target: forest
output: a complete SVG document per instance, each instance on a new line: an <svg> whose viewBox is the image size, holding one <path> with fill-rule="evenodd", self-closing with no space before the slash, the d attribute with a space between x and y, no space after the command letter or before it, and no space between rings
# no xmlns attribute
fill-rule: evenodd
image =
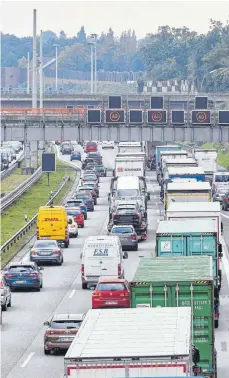
<svg viewBox="0 0 229 378"><path fill-rule="evenodd" d="M150 80L154 82L172 79L188 79L196 84L196 88L200 91L213 92L224 92L229 91L229 19L224 25L220 21L210 20L209 31L205 34L199 34L186 27L178 28L173 28L169 26L160 26L155 34L147 34L145 38L138 40L134 30L123 31L120 36L116 36L111 27L106 33L102 32L97 38L97 68L101 71L117 71L121 72L130 71L145 71L143 80ZM91 38L86 32L83 25L76 35L69 39L63 30L57 35L51 31L43 31L43 52L45 59L55 56L55 45L58 44L59 67L65 69L76 71L90 71L90 44ZM2 55L2 67L17 66L26 67L27 51L32 57L32 37L19 38L14 35L1 33ZM39 37L37 45L39 50Z"/></svg>

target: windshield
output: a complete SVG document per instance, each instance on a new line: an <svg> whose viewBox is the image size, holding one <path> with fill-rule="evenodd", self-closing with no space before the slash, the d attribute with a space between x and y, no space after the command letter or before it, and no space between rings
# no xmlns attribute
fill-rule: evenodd
<svg viewBox="0 0 229 378"><path fill-rule="evenodd" d="M215 182L229 182L229 175L216 175L215 178Z"/></svg>
<svg viewBox="0 0 229 378"><path fill-rule="evenodd" d="M124 283L100 283L99 285L98 283L97 290L100 291L121 291L126 289Z"/></svg>
<svg viewBox="0 0 229 378"><path fill-rule="evenodd" d="M120 197L131 197L138 196L139 194L139 190L135 189L120 189L118 190L117 191L117 196Z"/></svg>
<svg viewBox="0 0 229 378"><path fill-rule="evenodd" d="M44 248L57 247L57 245L55 241L38 241L34 244L34 248Z"/></svg>
<svg viewBox="0 0 229 378"><path fill-rule="evenodd" d="M82 322L83 321L76 320L72 320L68 319L70 320L55 320L51 322L51 328L56 329L62 329L79 328Z"/></svg>
<svg viewBox="0 0 229 378"><path fill-rule="evenodd" d="M117 227L113 229L112 232L114 234L120 233L123 234L129 233L133 233L133 229L130 227Z"/></svg>

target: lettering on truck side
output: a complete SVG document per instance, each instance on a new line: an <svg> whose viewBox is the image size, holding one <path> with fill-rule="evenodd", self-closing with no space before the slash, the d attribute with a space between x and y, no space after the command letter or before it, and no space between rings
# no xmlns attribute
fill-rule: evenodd
<svg viewBox="0 0 229 378"><path fill-rule="evenodd" d="M44 218L44 221L59 221L59 218Z"/></svg>

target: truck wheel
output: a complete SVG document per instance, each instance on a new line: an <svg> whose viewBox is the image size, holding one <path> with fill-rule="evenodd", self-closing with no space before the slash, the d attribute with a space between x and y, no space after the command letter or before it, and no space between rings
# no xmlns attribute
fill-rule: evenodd
<svg viewBox="0 0 229 378"><path fill-rule="evenodd" d="M87 283L82 283L82 288L83 290L87 289Z"/></svg>
<svg viewBox="0 0 229 378"><path fill-rule="evenodd" d="M214 328L218 328L219 324L219 320L217 319L215 320L214 321Z"/></svg>
<svg viewBox="0 0 229 378"><path fill-rule="evenodd" d="M44 354L46 355L48 355L52 352L50 350L46 350L44 347Z"/></svg>

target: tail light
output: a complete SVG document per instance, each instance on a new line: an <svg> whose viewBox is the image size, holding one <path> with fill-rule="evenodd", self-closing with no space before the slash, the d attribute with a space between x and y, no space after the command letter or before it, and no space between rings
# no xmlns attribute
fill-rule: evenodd
<svg viewBox="0 0 229 378"><path fill-rule="evenodd" d="M140 214L139 213L135 213L134 216L135 218L139 218L140 216Z"/></svg>
<svg viewBox="0 0 229 378"><path fill-rule="evenodd" d="M114 217L118 218L119 216L120 215L116 212L115 214L114 212Z"/></svg>
<svg viewBox="0 0 229 378"><path fill-rule="evenodd" d="M59 254L60 255L61 254L61 250L59 249L54 251L55 254Z"/></svg>
<svg viewBox="0 0 229 378"><path fill-rule="evenodd" d="M137 238L135 234L133 234L130 236L132 240L137 240Z"/></svg>
<svg viewBox="0 0 229 378"><path fill-rule="evenodd" d="M227 197L225 198L226 202L229 202L229 197Z"/></svg>
<svg viewBox="0 0 229 378"><path fill-rule="evenodd" d="M31 254L34 255L36 254L36 251L35 250L31 250Z"/></svg>
<svg viewBox="0 0 229 378"><path fill-rule="evenodd" d="M84 276L84 264L82 264L81 267L81 275Z"/></svg>
<svg viewBox="0 0 229 378"><path fill-rule="evenodd" d="M32 277L39 277L39 274L37 273L30 273L29 276Z"/></svg>
<svg viewBox="0 0 229 378"><path fill-rule="evenodd" d="M5 275L4 276L8 278L11 277L13 277L13 274L5 273Z"/></svg>
<svg viewBox="0 0 229 378"><path fill-rule="evenodd" d="M129 297L129 292L127 291L125 291L119 294L121 295L119 296L124 297Z"/></svg>
<svg viewBox="0 0 229 378"><path fill-rule="evenodd" d="M63 332L63 330L48 330L45 332L45 335L62 334Z"/></svg>
<svg viewBox="0 0 229 378"><path fill-rule="evenodd" d="M121 264L118 264L118 276L121 276Z"/></svg>
<svg viewBox="0 0 229 378"><path fill-rule="evenodd" d="M99 292L94 291L92 295L94 296L92 297L100 297L101 295L101 293Z"/></svg>

